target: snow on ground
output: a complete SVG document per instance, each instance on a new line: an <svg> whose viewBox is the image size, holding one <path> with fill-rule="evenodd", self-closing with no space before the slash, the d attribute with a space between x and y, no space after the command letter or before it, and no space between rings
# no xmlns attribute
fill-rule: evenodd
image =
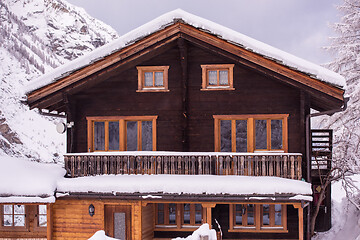
<svg viewBox="0 0 360 240"><path fill-rule="evenodd" d="M276 177L229 176L197 175L102 175L100 176L94 176L75 178L63 178L58 181L57 191L67 193L67 192L82 193L92 192L103 193L136 193L145 194L149 193L180 194L224 194L245 195L270 196L276 194L284 194L294 196L296 200L301 200L312 201L311 193L312 195L311 185L307 182Z"/></svg>
<svg viewBox="0 0 360 240"><path fill-rule="evenodd" d="M176 238L173 240L198 240L202 239L199 237L203 237L208 236L208 240L215 240L217 239L216 235L216 231L213 229L209 229L209 225L206 223L202 225L189 236L185 238ZM90 238L87 240L115 240L115 238L107 237L104 230L99 230Z"/></svg>
<svg viewBox="0 0 360 240"><path fill-rule="evenodd" d="M316 240L337 240L341 239L348 240L360 240L360 210L356 208L354 204L349 201L346 197L346 194L341 181L332 184L332 227L329 231L321 233L316 233L318 234L311 239ZM360 175L351 176L357 187L360 188ZM358 191L357 195L357 199L359 199L360 194ZM359 202L356 203L359 204Z"/></svg>
<svg viewBox="0 0 360 240"><path fill-rule="evenodd" d="M216 231L213 229L209 229L209 225L206 223L202 225L189 236L185 238L178 238L180 237L173 239L176 240L198 240L202 239L199 237L208 237L208 240L217 240Z"/></svg>
<svg viewBox="0 0 360 240"><path fill-rule="evenodd" d="M27 159L23 159L6 156L0 156L0 183L0 202L4 203L7 202L55 202L54 193L56 186L56 181L65 175L65 171L61 165L32 162Z"/></svg>
<svg viewBox="0 0 360 240"><path fill-rule="evenodd" d="M98 231L90 238L87 240L113 240L116 238L112 238L105 235L105 231L104 230L100 230Z"/></svg>
<svg viewBox="0 0 360 240"><path fill-rule="evenodd" d="M224 39L242 46L246 49L273 59L282 62L282 64L314 76L318 79L343 88L346 84L345 79L339 74L295 56L256 40L216 23L186 12L180 9L178 9L167 13L139 27L120 37L116 40L97 49L90 53L85 55L58 68L51 72L40 77L25 89L26 92L30 92L48 84L60 78L65 76L74 71L80 69L121 49L133 42L157 31L172 23L176 19L181 19L188 24L198 28L204 29L216 35L220 35Z"/></svg>

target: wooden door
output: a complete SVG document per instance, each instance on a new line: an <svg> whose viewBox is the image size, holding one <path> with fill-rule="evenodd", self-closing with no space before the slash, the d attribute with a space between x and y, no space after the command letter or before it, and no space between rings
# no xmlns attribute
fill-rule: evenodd
<svg viewBox="0 0 360 240"><path fill-rule="evenodd" d="M125 240L131 240L131 206L111 205L106 205L105 208L105 231L108 236L118 239Z"/></svg>

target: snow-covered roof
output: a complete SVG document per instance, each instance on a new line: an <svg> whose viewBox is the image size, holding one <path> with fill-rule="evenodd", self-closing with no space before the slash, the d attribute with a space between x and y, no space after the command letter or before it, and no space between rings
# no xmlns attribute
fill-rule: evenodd
<svg viewBox="0 0 360 240"><path fill-rule="evenodd" d="M180 195L223 195L244 196L249 197L250 201L252 196L254 200L263 200L265 196L269 197L283 195L289 196L289 199L312 201L312 196L311 184L303 181L274 177L231 176L203 175L101 175L75 178L64 178L59 180L57 184L57 192L66 193L94 193L119 194L138 194L145 198L161 198L161 195L171 194Z"/></svg>
<svg viewBox="0 0 360 240"><path fill-rule="evenodd" d="M246 49L264 56L291 68L307 74L321 81L344 88L346 84L344 77L336 73L318 65L305 60L254 39L235 31L221 25L181 10L181 8L167 13L133 30L114 41L99 48L94 51L64 65L55 69L55 70L44 75L32 82L25 88L25 92L28 93L51 83L69 74L111 54L129 45L134 42L163 28L174 22L174 20L181 19L187 24L206 31L216 35L227 41L240 45Z"/></svg>
<svg viewBox="0 0 360 240"><path fill-rule="evenodd" d="M49 164L33 162L29 161L29 160L6 156L0 156L0 203L47 203L55 201L54 193L56 188L56 181L65 175L65 170L60 165L54 164Z"/></svg>

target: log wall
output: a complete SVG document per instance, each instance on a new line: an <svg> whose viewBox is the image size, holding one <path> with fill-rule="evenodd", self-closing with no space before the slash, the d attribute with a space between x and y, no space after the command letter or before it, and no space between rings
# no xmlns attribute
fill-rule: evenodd
<svg viewBox="0 0 360 240"><path fill-rule="evenodd" d="M235 62L188 44L188 77L187 82L188 98L186 102L188 106L187 119L183 116L182 87L182 74L179 50L176 46L156 57L149 60L145 59L139 65L146 66L169 65L169 92L137 92L137 71L136 66L132 66L95 86L70 97L77 104L74 111L76 132L74 142L74 152L87 152L87 123L85 117L90 116L124 116L157 115L157 151L183 151L182 139L184 121L187 121L187 129L188 151L197 152L201 151L205 152L214 151L214 122L213 115L266 114L289 114L288 127L289 152L299 152L304 154L305 148L298 143L304 134L300 127L304 121L300 117L305 115L300 113L300 90L280 82L270 77L261 74L252 69L246 68L239 64L235 64L234 71L234 91L201 91L202 76L200 64L232 64Z"/></svg>
<svg viewBox="0 0 360 240"><path fill-rule="evenodd" d="M66 239L87 239L91 237L96 231L104 229L104 204L99 201L75 200L57 200L55 204L53 204L52 213L53 226L52 227L52 235L53 239L57 240ZM95 215L91 217L88 209L90 204L93 204L95 208Z"/></svg>
<svg viewBox="0 0 360 240"><path fill-rule="evenodd" d="M154 236L154 224L155 226L154 217L154 205L152 204L147 204L147 205L142 207L142 239L145 240L152 239Z"/></svg>

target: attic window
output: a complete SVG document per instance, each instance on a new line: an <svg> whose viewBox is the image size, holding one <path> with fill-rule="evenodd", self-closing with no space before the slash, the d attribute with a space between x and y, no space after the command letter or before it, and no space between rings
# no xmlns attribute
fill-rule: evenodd
<svg viewBox="0 0 360 240"><path fill-rule="evenodd" d="M234 64L217 64L215 65L201 65L202 71L202 89L200 90L234 90L233 85L233 72Z"/></svg>
<svg viewBox="0 0 360 240"><path fill-rule="evenodd" d="M169 91L168 88L168 72L169 66L139 66L137 67L138 73L138 88L137 92L165 92Z"/></svg>

